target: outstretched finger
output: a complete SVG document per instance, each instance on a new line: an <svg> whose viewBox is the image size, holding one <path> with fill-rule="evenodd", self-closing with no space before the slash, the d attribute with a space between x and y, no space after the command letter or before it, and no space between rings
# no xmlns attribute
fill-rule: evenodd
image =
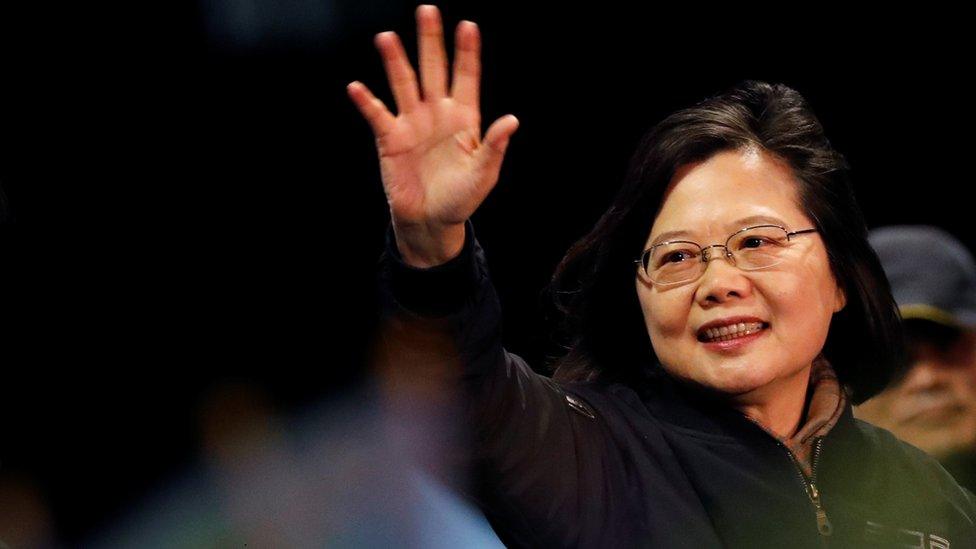
<svg viewBox="0 0 976 549"><path fill-rule="evenodd" d="M481 71L480 51L481 47L480 32L476 23L469 21L463 21L457 26L455 40L456 48L454 60L454 69L451 96L460 103L472 107L477 111L479 107L479 91Z"/></svg>
<svg viewBox="0 0 976 549"><path fill-rule="evenodd" d="M365 85L357 81L354 81L347 85L347 93L356 106L370 125L374 133L375 137L379 138L387 134L391 130L395 123L395 119L381 100L375 97Z"/></svg>
<svg viewBox="0 0 976 549"><path fill-rule="evenodd" d="M511 137L519 126L519 120L513 115L506 115L495 121L487 130L479 153L480 157L481 169L491 173L498 173Z"/></svg>
<svg viewBox="0 0 976 549"><path fill-rule="evenodd" d="M408 59L401 41L395 32L388 31L377 34L375 38L375 45L380 51L386 72L397 107L399 113L411 112L421 102L415 73Z"/></svg>
<svg viewBox="0 0 976 549"><path fill-rule="evenodd" d="M419 60L421 83L424 100L444 98L447 92L447 58L444 44L443 27L439 10L434 5L419 5L416 12L419 42Z"/></svg>

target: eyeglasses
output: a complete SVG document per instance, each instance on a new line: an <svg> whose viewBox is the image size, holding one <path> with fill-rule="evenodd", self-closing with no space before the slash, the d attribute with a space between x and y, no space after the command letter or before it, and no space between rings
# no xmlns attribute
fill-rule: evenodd
<svg viewBox="0 0 976 549"><path fill-rule="evenodd" d="M721 247L725 249L724 255L734 265L743 270L751 271L771 267L783 261L793 236L801 234L816 232L816 228L794 231L788 231L783 227L775 225L760 225L741 229L730 235L724 244L716 244L703 247L692 241L670 241L658 243L643 251L640 257L634 260L638 267L638 271L644 280L659 285L673 285L689 282L698 278L704 273L711 258L709 253L711 248Z"/></svg>

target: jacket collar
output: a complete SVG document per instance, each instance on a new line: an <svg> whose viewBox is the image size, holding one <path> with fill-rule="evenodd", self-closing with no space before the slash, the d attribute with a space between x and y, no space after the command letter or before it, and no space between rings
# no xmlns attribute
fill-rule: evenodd
<svg viewBox="0 0 976 549"><path fill-rule="evenodd" d="M649 412L659 420L685 431L689 434L723 438L751 444L760 440L775 442L775 438L756 423L734 408L723 402L677 382L659 366L655 365L646 369L646 379L638 393ZM849 436L855 426L850 399L845 395L838 404L840 408L839 416L831 414L832 425L803 425L799 432L821 436L829 434L831 439ZM822 375L823 371L814 369L812 375ZM816 422L823 421L821 416Z"/></svg>

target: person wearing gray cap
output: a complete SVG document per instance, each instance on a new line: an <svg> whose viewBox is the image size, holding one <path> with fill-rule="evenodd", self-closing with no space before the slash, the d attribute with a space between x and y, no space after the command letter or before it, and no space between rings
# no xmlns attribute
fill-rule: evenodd
<svg viewBox="0 0 976 549"><path fill-rule="evenodd" d="M903 377L896 379L888 389L859 406L855 412L859 418L889 430L899 437L938 458L960 484L976 490L976 262L963 244L943 230L932 226L889 226L873 230L868 237L881 261L904 322L910 365Z"/></svg>

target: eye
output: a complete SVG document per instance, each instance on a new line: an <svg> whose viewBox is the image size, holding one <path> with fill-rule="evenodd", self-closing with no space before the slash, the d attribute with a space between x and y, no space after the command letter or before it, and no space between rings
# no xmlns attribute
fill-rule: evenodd
<svg viewBox="0 0 976 549"><path fill-rule="evenodd" d="M664 265L680 263L694 258L696 254L688 250L670 250L660 256L656 263L659 267Z"/></svg>
<svg viewBox="0 0 976 549"><path fill-rule="evenodd" d="M748 236L743 240L741 244L741 248L752 249L758 248L770 245L774 242L762 236Z"/></svg>
<svg viewBox="0 0 976 549"><path fill-rule="evenodd" d="M760 250L771 251L774 249L782 247L787 239L784 231L771 227L769 228L759 228L740 234L730 245L736 250Z"/></svg>

